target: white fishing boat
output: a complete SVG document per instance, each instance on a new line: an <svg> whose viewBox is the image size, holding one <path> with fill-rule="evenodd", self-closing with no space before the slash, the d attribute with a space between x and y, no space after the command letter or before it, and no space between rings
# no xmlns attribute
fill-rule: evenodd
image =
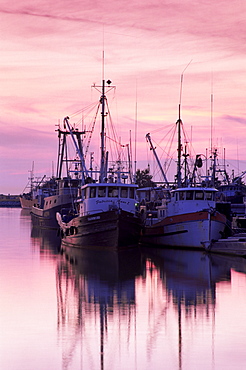
<svg viewBox="0 0 246 370"><path fill-rule="evenodd" d="M141 228L141 221L138 210L136 196L136 189L139 187L134 183L130 165L126 166L117 158L113 165L111 162L109 169L109 154L106 150L105 141L105 118L109 113L105 111L107 106L106 89L111 90L110 81L106 85L104 79L101 88L101 97L99 101L99 106L101 106L101 118L100 171L93 170L87 171L82 148L76 147L81 160L82 176L82 185L79 189L79 196L75 203L77 213L73 215L63 215L57 212L57 218L60 228L60 232L63 246L72 246L80 248L87 247L100 247L113 249L123 246L135 245L138 242ZM72 135L74 134L70 126L68 117L65 117L64 123Z"/></svg>
<svg viewBox="0 0 246 370"><path fill-rule="evenodd" d="M224 235L227 228L227 216L216 210L216 196L217 190L213 188L189 187L184 188L178 188L171 191L171 197L170 201L163 201L163 205L158 207L158 217L159 221L154 224L143 229L141 237L141 242L163 246L197 248L208 248L212 242L219 239Z"/></svg>
<svg viewBox="0 0 246 370"><path fill-rule="evenodd" d="M182 182L181 165L181 153L182 149L181 138L181 129L180 108L179 111L179 118L177 122L178 130L178 146L177 177L177 188L170 191L170 200L163 199L161 206L157 207L158 213L157 221L151 225L146 226L143 228L140 241L144 243L162 246L185 248L208 248L212 242L219 239L224 236L228 229L228 222L226 214L229 214L227 204L218 205L216 201L216 194L219 192L213 187L209 187L195 186L195 183L190 178L188 182L186 175ZM200 166L199 155L197 158L195 166ZM147 137L151 144L149 133ZM150 148L154 151L153 144ZM196 169L194 169L193 174L195 173Z"/></svg>

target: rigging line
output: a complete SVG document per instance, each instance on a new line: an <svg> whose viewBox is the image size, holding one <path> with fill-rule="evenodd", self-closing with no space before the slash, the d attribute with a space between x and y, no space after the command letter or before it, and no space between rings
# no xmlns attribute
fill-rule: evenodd
<svg viewBox="0 0 246 370"><path fill-rule="evenodd" d="M109 128L111 129L112 135L116 143L118 141L117 136L118 136L116 132L116 128L115 130L112 119L110 112L108 112L109 122L110 122L110 126Z"/></svg>
<svg viewBox="0 0 246 370"><path fill-rule="evenodd" d="M163 130L163 126L162 126L159 128L151 131L151 134L158 132ZM172 124L167 124L169 125L165 126L167 130L168 128L173 126L173 122Z"/></svg>
<svg viewBox="0 0 246 370"><path fill-rule="evenodd" d="M100 101L97 106L97 109L95 114L94 119L91 126L90 134L88 139L86 148L84 157L86 158L86 156L88 152L90 144L93 131L94 131L96 120L100 106Z"/></svg>
<svg viewBox="0 0 246 370"><path fill-rule="evenodd" d="M110 140L110 141L115 143L121 147L125 147L127 145L123 144L122 144L118 141L117 140L110 137L106 135L105 136L106 138Z"/></svg>
<svg viewBox="0 0 246 370"><path fill-rule="evenodd" d="M96 105L97 107L98 102L99 101L95 102L89 104L83 108L79 109L79 110L74 112L70 114L70 117L73 117L84 112L85 111L89 109L93 109Z"/></svg>
<svg viewBox="0 0 246 370"><path fill-rule="evenodd" d="M173 137L173 135L172 136L170 135L173 134L173 130L175 133L176 131L176 125L177 124L173 125L172 126L168 132L166 134L159 142L160 143L165 140L168 136L169 134L171 137ZM174 141L171 141L171 145L173 142ZM170 140L167 141L170 142Z"/></svg>
<svg viewBox="0 0 246 370"><path fill-rule="evenodd" d="M189 152L190 156L197 154L196 153L196 152L189 137L189 135L185 130L184 126L182 124L182 130L184 137L186 143L187 143L189 150L190 154Z"/></svg>
<svg viewBox="0 0 246 370"><path fill-rule="evenodd" d="M172 133L171 140L169 142L170 144L168 149L167 151L165 147L165 152L168 158L170 158L170 153L174 140L174 136L176 135L177 127L175 124L173 127L173 131L170 130L169 133ZM161 151L164 152L164 150ZM158 145L157 143L156 145ZM162 159L162 156L161 157Z"/></svg>
<svg viewBox="0 0 246 370"><path fill-rule="evenodd" d="M176 150L174 151L172 157L170 153L171 152L173 141L174 143L174 138L176 134L177 128L176 124L175 126L175 129L173 130L173 134L171 142L169 148L168 153L168 157L169 159L170 157L169 164L170 165L166 164L167 168L166 172L170 167L171 163L171 162L173 159L174 154L176 151ZM166 161L166 163L167 163L169 162Z"/></svg>
<svg viewBox="0 0 246 370"><path fill-rule="evenodd" d="M173 161L174 162L175 162L173 158L174 157L170 157L169 161L166 163L166 169L165 167L166 174L168 172Z"/></svg>
<svg viewBox="0 0 246 370"><path fill-rule="evenodd" d="M112 133L113 139L116 143L119 143L117 136L118 136L116 132L116 130L113 124L113 123L110 111L109 108L108 103L106 100L106 104L108 111L108 116L110 125L109 128L110 128ZM117 151L118 153L118 150Z"/></svg>
<svg viewBox="0 0 246 370"><path fill-rule="evenodd" d="M156 144L156 145L160 150L162 154L161 153L161 157L162 159L163 155L167 155L167 153L164 147L164 150L159 144L152 140L153 143Z"/></svg>
<svg viewBox="0 0 246 370"><path fill-rule="evenodd" d="M162 141L164 141L169 134L172 133L172 130L176 130L176 125L174 125L172 124L169 131L157 142L152 140L157 146L161 147ZM152 135L154 131L154 133L158 131L156 130L152 131L151 133ZM162 129L163 131L163 128ZM169 140L168 141L169 143Z"/></svg>

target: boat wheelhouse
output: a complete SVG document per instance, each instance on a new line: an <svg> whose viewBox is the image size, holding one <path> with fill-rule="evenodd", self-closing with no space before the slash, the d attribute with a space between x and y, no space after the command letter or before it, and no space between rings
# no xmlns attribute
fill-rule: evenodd
<svg viewBox="0 0 246 370"><path fill-rule="evenodd" d="M87 184L83 186L80 191L81 193L81 198L78 199L78 213L82 216L115 209L119 209L135 214L136 210L136 193L137 185L132 184L106 183L104 184Z"/></svg>

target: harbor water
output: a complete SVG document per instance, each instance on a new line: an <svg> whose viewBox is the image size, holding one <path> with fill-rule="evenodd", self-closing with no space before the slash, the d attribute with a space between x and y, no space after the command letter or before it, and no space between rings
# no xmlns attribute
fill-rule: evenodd
<svg viewBox="0 0 246 370"><path fill-rule="evenodd" d="M29 212L16 208L0 208L0 228L1 232L0 255L0 370L100 370L160 370L189 370L193 369L206 370L240 370L246 368L246 262L245 258L208 254L198 251L146 248L142 247L119 252L92 250L65 250L61 254L59 238L55 232L45 232L32 228L31 220Z"/></svg>

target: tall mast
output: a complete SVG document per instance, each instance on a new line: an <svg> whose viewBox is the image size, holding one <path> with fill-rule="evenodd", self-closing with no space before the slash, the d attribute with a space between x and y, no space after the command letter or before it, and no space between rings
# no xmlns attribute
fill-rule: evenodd
<svg viewBox="0 0 246 370"><path fill-rule="evenodd" d="M177 123L178 127L178 154L177 171L177 184L179 188L181 185L181 153L182 149L181 136L181 126L182 122L180 116L180 103L179 105L179 117L176 123Z"/></svg>
<svg viewBox="0 0 246 370"><path fill-rule="evenodd" d="M104 78L102 81L102 86L96 86L94 83L93 87L98 91L102 94L101 95L98 107L101 103L101 141L100 148L101 152L100 167L99 182L105 182L105 178L107 177L107 162L108 162L106 150L105 139L105 117L107 116L108 112L105 111L106 105L107 104L106 89L107 87L107 93L113 89L115 88L115 86L111 86L111 81L109 80L106 81L107 85L106 87Z"/></svg>
<svg viewBox="0 0 246 370"><path fill-rule="evenodd" d="M100 101L102 108L101 114L102 118L101 127L101 160L100 173L100 177L99 182L103 182L104 177L106 176L105 171L105 98L106 100L105 91L105 81L103 78L102 85L102 93Z"/></svg>
<svg viewBox="0 0 246 370"><path fill-rule="evenodd" d="M210 126L211 132L211 154L212 156L213 150L213 94L211 94L211 122L210 124L211 128Z"/></svg>
<svg viewBox="0 0 246 370"><path fill-rule="evenodd" d="M135 159L134 164L134 176L136 176L137 159L137 119L138 121L137 115L138 111L136 110L138 109L137 104L137 84L136 86L136 99L135 116L135 151L134 155Z"/></svg>
<svg viewBox="0 0 246 370"><path fill-rule="evenodd" d="M182 94L183 80L183 76L185 71L188 67L192 61L191 59L190 61L184 69L181 75L180 92L179 111L178 119L176 123L177 125L178 123L178 153L177 172L177 183L178 187L181 187L181 154L182 150L181 135L181 126L182 122L181 117L181 106Z"/></svg>

